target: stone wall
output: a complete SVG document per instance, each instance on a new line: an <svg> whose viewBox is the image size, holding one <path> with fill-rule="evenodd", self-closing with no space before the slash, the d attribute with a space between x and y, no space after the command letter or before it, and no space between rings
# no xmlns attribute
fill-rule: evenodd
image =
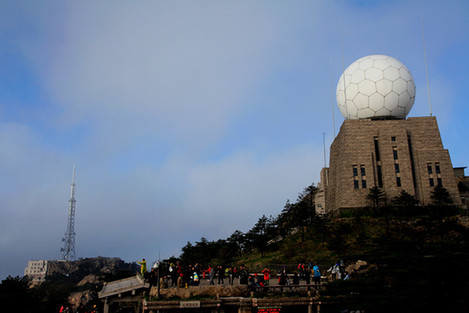
<svg viewBox="0 0 469 313"><path fill-rule="evenodd" d="M198 287L190 286L187 288L160 288L160 294L161 298L166 299L178 298L179 299L187 299L195 297L211 297L215 298L224 297L245 297L250 295L246 285L232 286L223 286L217 285L215 286L196 286ZM150 296L157 296L157 287L152 287L150 291Z"/></svg>

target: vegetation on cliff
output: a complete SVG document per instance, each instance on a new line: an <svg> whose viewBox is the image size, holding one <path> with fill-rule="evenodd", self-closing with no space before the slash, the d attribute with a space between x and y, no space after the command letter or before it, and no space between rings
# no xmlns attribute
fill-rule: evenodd
<svg viewBox="0 0 469 313"><path fill-rule="evenodd" d="M452 205L444 188L437 187L432 195L433 203L427 206L420 206L414 197L404 191L398 197L389 200L378 190L370 190L370 207L342 212L340 216L334 218L315 216L312 210L314 206L312 198L316 189L311 185L301 193L295 203L287 202L283 211L276 217L261 217L251 230L244 234L238 231L225 240L209 241L204 238L194 244L188 243L182 250L181 261L189 265L198 262L204 264L247 265L251 271L260 271L265 265L275 271L286 264L293 272L299 262L319 264L323 272L341 258L347 265L362 259L373 265L369 270L356 276L352 280L331 282L321 294L324 299L337 299L336 303L321 311L336 312L347 309L364 310L368 312L436 312L457 312L469 309L469 271L466 264L469 259L469 219L462 210Z"/></svg>
<svg viewBox="0 0 469 313"><path fill-rule="evenodd" d="M342 212L338 217L321 217L314 214L314 195L318 190L312 185L304 189L293 204L288 200L279 216L261 216L247 233L236 230L229 238L210 241L203 237L193 244L189 242L183 248L180 258L172 257L171 261L178 260L184 264L247 265L250 271L260 271L266 265L274 272L285 264L292 272L299 262L319 264L323 272L340 258L348 265L362 259L372 266L347 281L331 282L320 294L321 299L334 300L334 304L323 308L322 312L338 312L346 309L370 312L463 311L469 308L469 272L466 267L469 256L469 218L459 209L448 202L444 188L436 188L433 197L434 203L429 206L420 206L411 195L403 191L398 197L389 200L378 190L370 189L370 207ZM31 289L26 279L9 277L0 283L0 307L23 312L54 312L69 301L71 294L87 291L89 306L99 302L95 295L104 282L134 275L136 269L118 259L96 258L79 260L75 263L52 263L51 273L46 282ZM90 274L98 279L89 279Z"/></svg>
<svg viewBox="0 0 469 313"><path fill-rule="evenodd" d="M8 277L0 283L0 308L6 312L13 312L17 311L26 313L59 312L60 307L68 305L70 302L74 302L76 308L80 302L85 302L87 307L91 307L96 304L99 307L103 306L97 297L97 293L102 287L104 282L111 281L132 275L134 275L137 269L136 265L126 263L118 258L112 258L98 257L96 258L86 258L71 262L61 261L53 261L49 262L51 268L45 282L37 285L31 283L27 277Z"/></svg>

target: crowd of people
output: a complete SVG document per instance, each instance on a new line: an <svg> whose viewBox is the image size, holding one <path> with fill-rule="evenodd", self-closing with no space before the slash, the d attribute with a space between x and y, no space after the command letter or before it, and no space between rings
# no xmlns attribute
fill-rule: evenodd
<svg viewBox="0 0 469 313"><path fill-rule="evenodd" d="M331 281L340 280L346 280L350 279L350 275L347 271L346 273L344 263L342 260L339 260L339 261L331 266L328 270L331 274Z"/></svg>
<svg viewBox="0 0 469 313"><path fill-rule="evenodd" d="M260 272L251 273L246 266L224 266L220 265L216 266L209 265L205 267L198 263L194 265L182 266L179 262L173 263L156 263L148 273L147 271L145 258L137 264L141 264L141 275L149 282L151 286L157 286L159 281L160 288L169 288L173 287L182 288L186 288L190 286L199 286L202 280L209 285L246 285L250 287L261 287L268 286L272 280L276 281L279 285L299 285L301 281L308 285L313 284L317 285L321 283L324 278L321 274L319 266L311 262L307 263L299 263L293 270L285 265L281 267L279 271L272 273L270 269L266 267ZM332 266L327 271L330 275L330 280L345 279L350 279L349 275L345 271L343 261L339 261Z"/></svg>
<svg viewBox="0 0 469 313"><path fill-rule="evenodd" d="M169 287L175 287L182 288L190 286L199 286L202 279L209 282L209 285L234 285L236 279L238 284L248 284L250 277L248 270L245 266L235 267L213 266L209 264L206 268L198 263L194 265L184 266L177 262L178 263L161 264L155 264L156 266L152 267L150 273L142 274L152 286L157 285L158 279L160 280L160 287L164 288Z"/></svg>

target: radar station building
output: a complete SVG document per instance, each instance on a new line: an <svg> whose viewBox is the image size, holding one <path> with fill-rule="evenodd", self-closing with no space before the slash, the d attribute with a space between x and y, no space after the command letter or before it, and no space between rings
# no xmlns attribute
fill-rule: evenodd
<svg viewBox="0 0 469 313"><path fill-rule="evenodd" d="M442 186L447 190L456 205L462 205L457 181L448 150L444 149L436 119L435 117L406 117L414 102L415 96L415 85L408 69L399 61L391 57L380 55L374 55L359 59L350 65L341 76L337 88L337 101L345 120L331 146L329 168L322 168L316 199L316 213L321 215L328 214L336 215L345 210L366 207L371 204L367 197L370 192L370 188L377 187L381 189L389 200L399 195L402 190L414 196L423 206L431 203L431 194L436 186Z"/></svg>

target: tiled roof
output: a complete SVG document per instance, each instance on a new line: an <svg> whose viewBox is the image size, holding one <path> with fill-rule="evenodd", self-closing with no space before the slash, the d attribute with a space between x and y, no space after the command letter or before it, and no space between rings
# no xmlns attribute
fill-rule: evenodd
<svg viewBox="0 0 469 313"><path fill-rule="evenodd" d="M149 284L144 281L141 277L137 275L137 276L127 278L111 282L105 283L102 290L98 294L99 298L102 298L127 292L143 288L149 288Z"/></svg>

